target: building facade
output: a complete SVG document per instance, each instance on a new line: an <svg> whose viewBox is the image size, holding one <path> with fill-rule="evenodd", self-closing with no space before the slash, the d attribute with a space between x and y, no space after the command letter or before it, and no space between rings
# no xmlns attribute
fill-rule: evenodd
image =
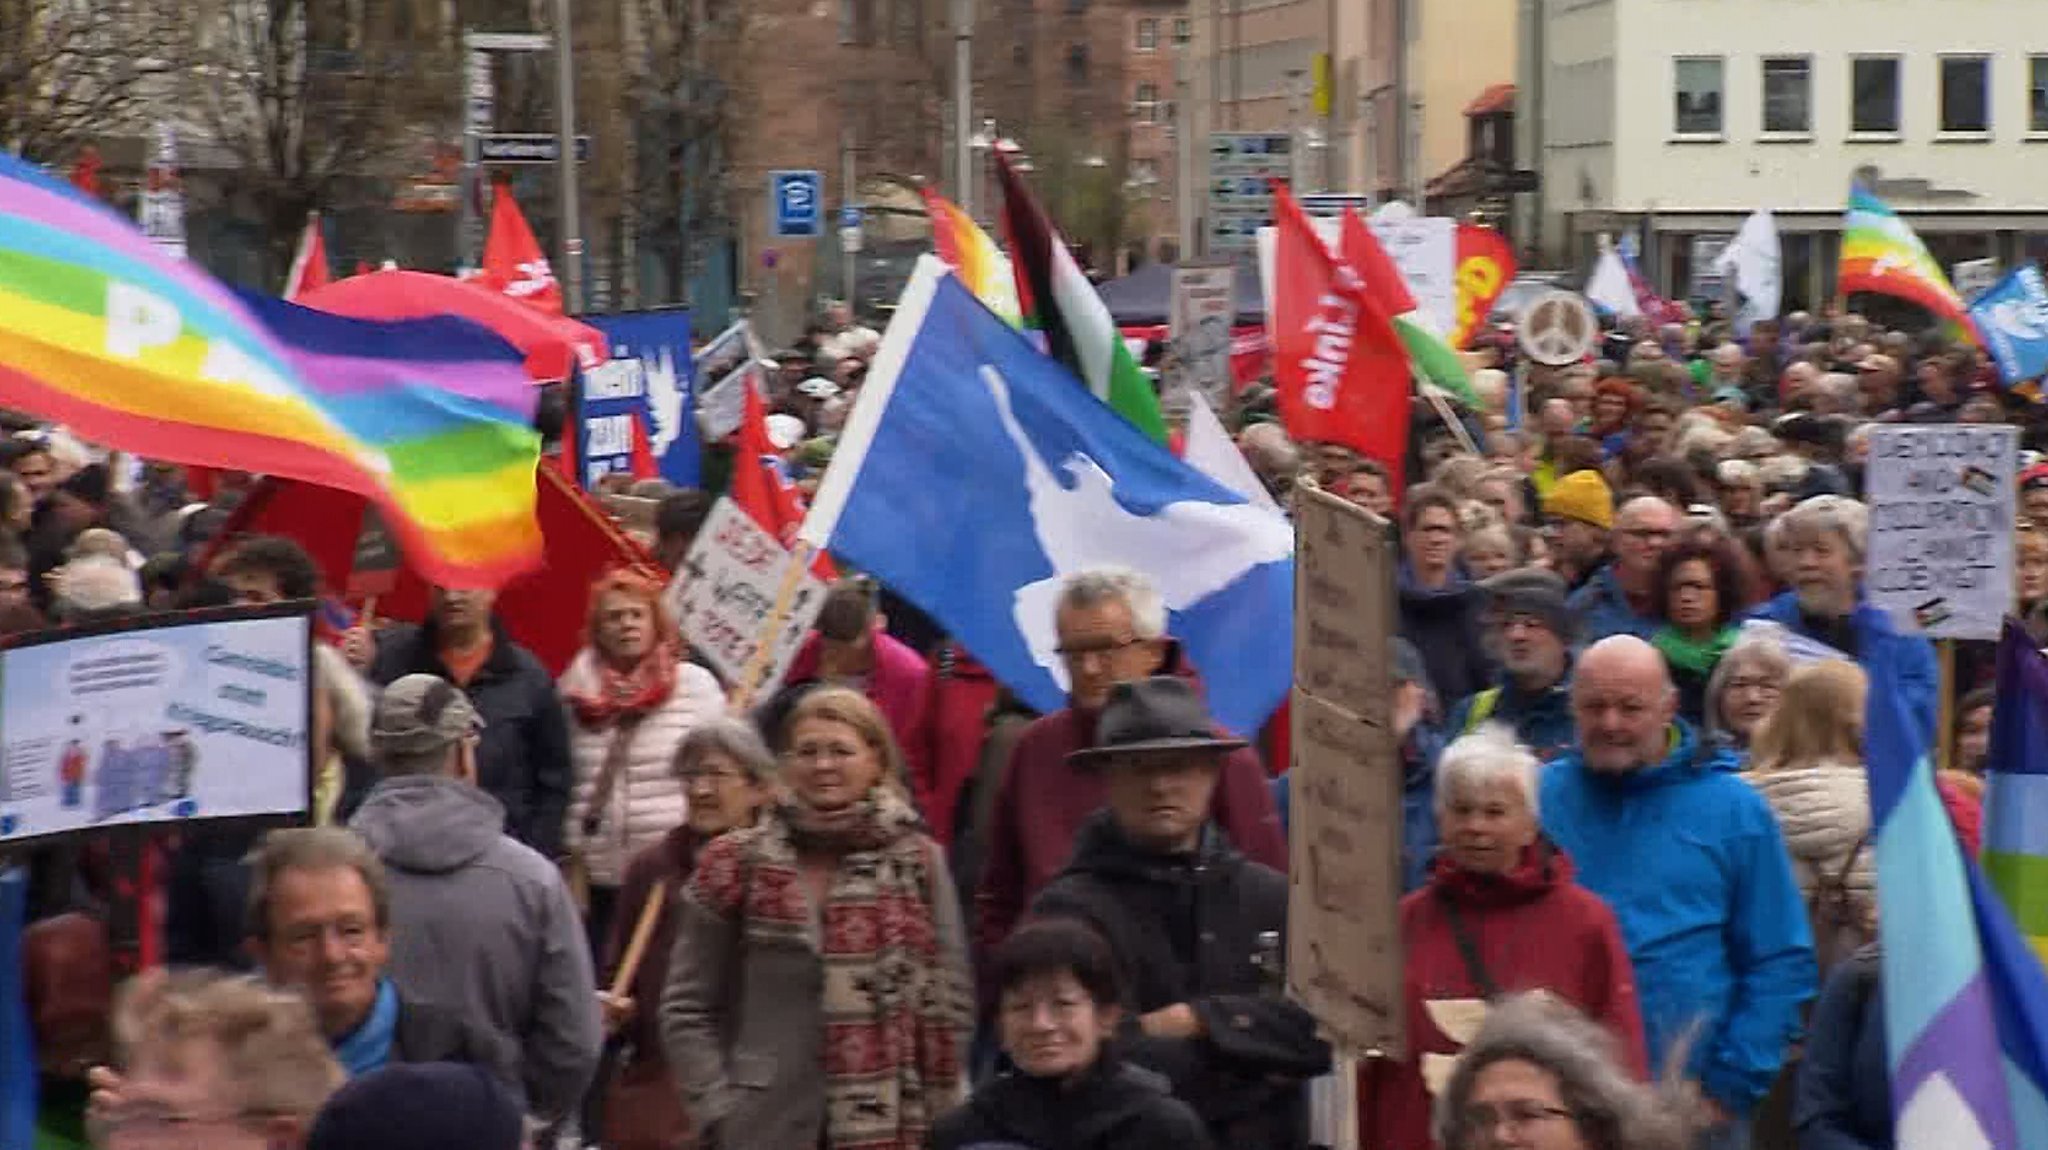
<svg viewBox="0 0 2048 1150"><path fill-rule="evenodd" d="M1517 118L1541 163L1539 242L1546 262L1584 267L1600 234L1635 231L1642 237L1645 267L1665 291L1691 295L1712 256L1753 209L1772 209L1783 237L1786 308L1815 307L1832 295L1842 213L1851 179L1861 178L1913 225L1945 268L1967 259L1996 258L2007 264L2048 255L2048 197L2041 192L2040 159L2048 156L2048 39L2024 34L2048 17L2039 0L1983 0L1963 5L1856 0L1577 0L1547 4L1526 42Z"/></svg>

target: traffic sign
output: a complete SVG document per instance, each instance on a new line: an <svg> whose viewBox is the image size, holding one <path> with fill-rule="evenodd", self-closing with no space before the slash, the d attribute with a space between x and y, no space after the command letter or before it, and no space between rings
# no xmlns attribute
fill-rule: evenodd
<svg viewBox="0 0 2048 1150"><path fill-rule="evenodd" d="M555 135L540 133L489 133L478 136L478 157L482 163L508 165L557 163L559 156L559 140ZM575 142L576 156L579 163L590 160L591 140L588 135L578 135Z"/></svg>
<svg viewBox="0 0 2048 1150"><path fill-rule="evenodd" d="M1210 253L1215 254L1250 252L1255 246L1258 229L1273 224L1271 181L1290 181L1294 164L1294 140L1289 133L1219 132L1210 136L1207 212Z"/></svg>
<svg viewBox="0 0 2048 1150"><path fill-rule="evenodd" d="M1545 293L1532 302L1522 314L1518 326L1518 340L1522 348L1532 359L1547 366L1564 366L1582 361L1598 335L1599 325L1586 301L1576 293L1559 290Z"/></svg>
<svg viewBox="0 0 2048 1150"><path fill-rule="evenodd" d="M821 173L815 170L777 170L769 172L769 187L774 237L779 238L815 238L823 234L823 190Z"/></svg>
<svg viewBox="0 0 2048 1150"><path fill-rule="evenodd" d="M839 227L843 230L860 228L864 222L864 211L860 205L850 204L841 207L839 211Z"/></svg>

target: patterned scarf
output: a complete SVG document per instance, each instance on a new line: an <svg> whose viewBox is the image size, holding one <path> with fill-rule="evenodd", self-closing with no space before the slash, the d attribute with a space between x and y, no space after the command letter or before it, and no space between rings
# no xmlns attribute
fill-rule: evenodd
<svg viewBox="0 0 2048 1150"><path fill-rule="evenodd" d="M972 997L962 938L939 938L932 866L943 865L913 808L881 786L848 811L825 813L785 801L755 828L735 832L742 862L721 874L699 868L692 896L739 919L743 946L795 939L817 952L825 969L820 1009L825 1030L826 1119L824 1145L832 1150L922 1150L933 1121L961 1098L961 1051L972 1017ZM828 851L841 857L815 919L801 872L799 851Z"/></svg>
<svg viewBox="0 0 2048 1150"><path fill-rule="evenodd" d="M678 649L674 642L665 640L655 644L632 670L620 672L593 647L588 651L590 666L596 677L595 690L587 693L571 689L567 700L580 724L590 730L602 730L623 719L639 720L666 701L673 692L677 675Z"/></svg>

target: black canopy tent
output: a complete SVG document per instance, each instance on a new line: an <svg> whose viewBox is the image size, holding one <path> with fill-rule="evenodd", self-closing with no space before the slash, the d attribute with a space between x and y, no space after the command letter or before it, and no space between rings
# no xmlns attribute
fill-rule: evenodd
<svg viewBox="0 0 2048 1150"><path fill-rule="evenodd" d="M1108 308L1115 323L1121 327L1161 325L1170 323L1173 265L1155 262L1144 265L1130 274L1098 285L1098 293ZM1256 268L1241 263L1237 268L1234 282L1235 322L1239 326L1263 324L1266 314Z"/></svg>

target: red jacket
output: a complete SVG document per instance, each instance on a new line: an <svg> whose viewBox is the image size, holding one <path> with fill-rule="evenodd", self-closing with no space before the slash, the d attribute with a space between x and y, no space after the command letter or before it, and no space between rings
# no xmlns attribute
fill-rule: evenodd
<svg viewBox="0 0 2048 1150"><path fill-rule="evenodd" d="M962 788L977 770L987 730L987 715L1001 688L990 672L956 643L944 643L935 656L925 713L929 745L923 756L923 768L912 777L919 803L934 838L950 849L954 830L953 822Z"/></svg>
<svg viewBox="0 0 2048 1150"><path fill-rule="evenodd" d="M926 708L931 668L922 655L878 627L873 634L873 667L866 680L864 693L886 719L903 755L910 778L916 781L925 771L924 759L929 742ZM813 631L792 659L784 684L796 685L816 680L822 656L822 637Z"/></svg>
<svg viewBox="0 0 2048 1150"><path fill-rule="evenodd" d="M1446 901L1455 906L1481 965L1500 994L1542 989L1569 1001L1614 1033L1625 1065L1640 1079L1647 1078L1645 1050L1632 967L1614 915L1602 899L1575 883L1570 859L1548 843L1538 841L1514 870L1503 876L1480 876L1458 869L1440 855L1427 885L1405 897L1400 904L1400 926L1405 952L1404 995L1410 1056L1402 1061L1373 1060L1361 1067L1362 1144L1384 1150L1422 1150L1435 1145L1430 1136L1431 1101L1420 1067L1426 1055L1454 1055L1464 1046L1439 1028L1425 1003L1489 998L1468 967L1446 912Z"/></svg>

